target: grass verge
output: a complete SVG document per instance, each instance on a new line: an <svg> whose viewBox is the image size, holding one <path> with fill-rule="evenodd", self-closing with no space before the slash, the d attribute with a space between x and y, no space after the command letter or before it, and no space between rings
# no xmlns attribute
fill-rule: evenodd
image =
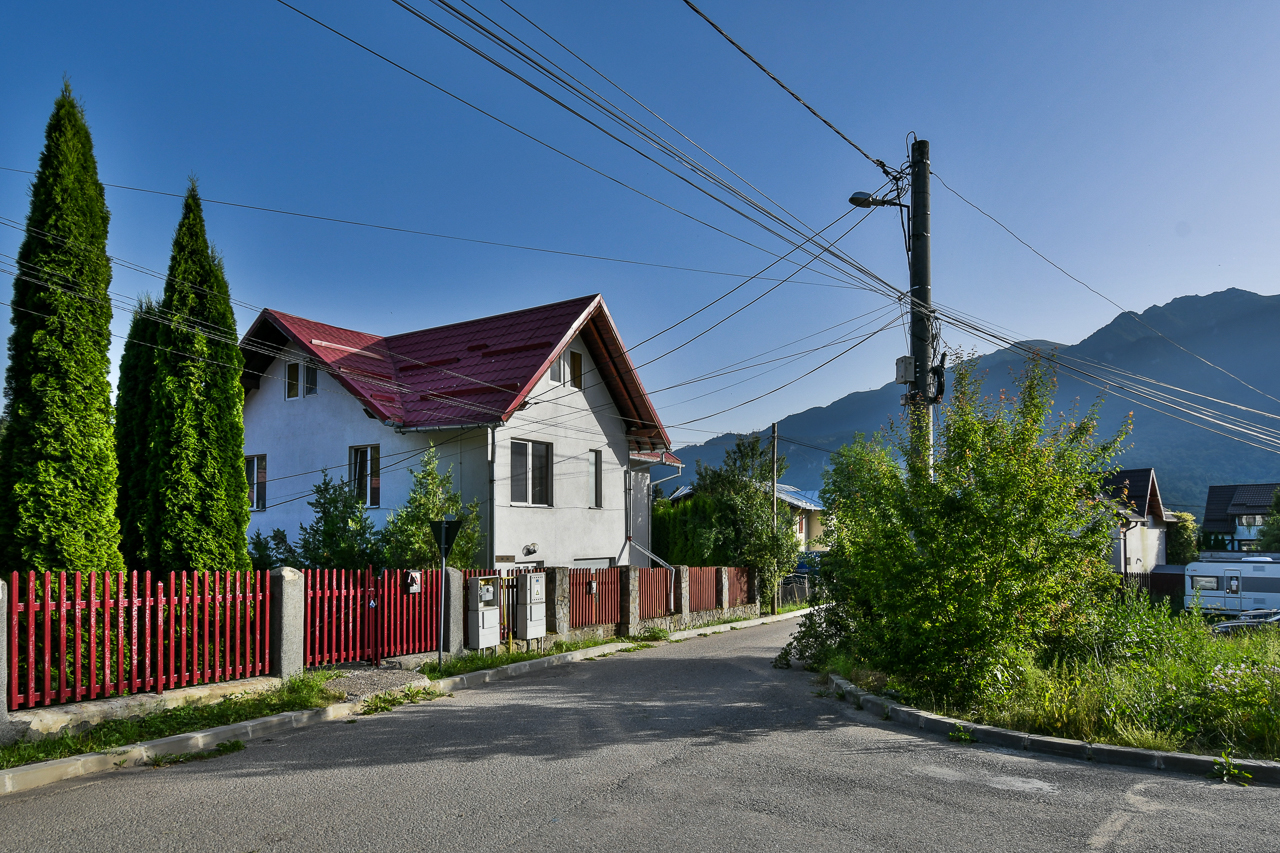
<svg viewBox="0 0 1280 853"><path fill-rule="evenodd" d="M345 697L328 689L326 684L335 674L329 671L317 671L296 676L273 690L250 694L238 694L211 705L192 705L164 710L136 719L106 721L77 734L62 734L38 740L26 740L0 748L0 770L27 764L116 749L136 743L241 722L284 712L325 707Z"/></svg>
<svg viewBox="0 0 1280 853"><path fill-rule="evenodd" d="M488 654L477 652L468 654L445 661L442 669L438 667L435 660L428 661L419 668L418 672L434 680L500 667L516 663L613 643L627 641L623 638L610 636L610 638L586 640L571 643L558 641L545 651L536 651Z"/></svg>

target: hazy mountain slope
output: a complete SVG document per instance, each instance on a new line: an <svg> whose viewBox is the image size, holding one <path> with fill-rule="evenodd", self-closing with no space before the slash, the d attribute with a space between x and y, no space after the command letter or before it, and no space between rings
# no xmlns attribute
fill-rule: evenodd
<svg viewBox="0 0 1280 853"><path fill-rule="evenodd" d="M1034 345L1057 353L1063 364L1093 372L1098 362L1203 394L1271 413L1280 413L1280 403L1263 395L1280 396L1280 298L1233 289L1202 296L1186 296L1141 312L1140 321L1124 313L1076 345L1063 346L1037 340ZM1113 432L1132 411L1135 429L1121 463L1127 467L1155 466L1163 498L1173 508L1201 512L1208 485L1219 483L1280 481L1280 455L1252 447L1143 407L1120 387L1112 387L1102 408L1102 427ZM857 433L872 434L900 414L900 386L890 384L874 390L852 393L827 405L788 416L779 422L780 435L834 449ZM784 443L779 446L792 464L783 480L802 489L820 488L826 453ZM1092 405L1100 391L1060 368L1056 409ZM988 388L1008 387L1009 377L1023 363L1020 355L1003 349L980 359ZM691 481L695 459L717 464L735 437L727 434L677 452L690 465L677 484ZM1186 352L1170 340L1216 364L1263 392L1259 393ZM1234 413L1280 428L1280 422L1241 412ZM1223 404L1202 401L1220 411L1235 412Z"/></svg>

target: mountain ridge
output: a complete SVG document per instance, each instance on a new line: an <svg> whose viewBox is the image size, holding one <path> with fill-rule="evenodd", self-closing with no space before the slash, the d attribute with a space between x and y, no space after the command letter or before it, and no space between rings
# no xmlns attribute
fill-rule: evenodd
<svg viewBox="0 0 1280 853"><path fill-rule="evenodd" d="M1280 298L1235 288L1207 294L1181 296L1137 313L1123 312L1072 346L1041 340L1021 342L1054 357L1059 362L1054 411L1064 411L1070 404L1091 405L1100 392L1063 365L1093 373L1092 362L1271 414L1280 410L1280 375L1273 367L1280 359ZM1123 381L1111 381L1100 409L1100 425L1106 434L1116 431L1131 411L1135 428L1119 461L1122 467L1154 467L1167 507L1201 515L1209 484L1280 481L1280 454L1259 449L1146 408L1142 399L1127 392ZM826 453L786 441L790 439L833 450L859 433L870 436L900 415L900 386L890 383L879 388L849 393L826 405L811 407L778 420L779 447L791 464L784 481L803 490L820 488ZM671 487L692 481L695 460L717 465L738 436L728 433L675 451L688 466ZM985 373L984 385L1024 364L1022 354L1006 348L979 357L979 373ZM1264 418L1213 401L1199 400L1214 409L1262 423ZM1173 413L1193 421L1184 411Z"/></svg>

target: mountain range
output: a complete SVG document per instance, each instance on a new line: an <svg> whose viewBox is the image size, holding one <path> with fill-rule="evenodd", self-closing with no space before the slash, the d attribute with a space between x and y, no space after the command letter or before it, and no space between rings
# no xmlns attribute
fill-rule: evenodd
<svg viewBox="0 0 1280 853"><path fill-rule="evenodd" d="M1202 515L1208 486L1217 484L1280 482L1280 453L1255 447L1220 432L1262 443L1221 426L1226 416L1245 418L1264 430L1275 427L1280 400L1280 296L1266 296L1235 288L1200 296L1184 296L1137 314L1123 313L1076 345L1066 345L1045 341L1022 342L1059 361L1055 411L1086 407L1102 396L1100 424L1105 435L1114 433L1132 411L1133 431L1119 462L1123 468L1154 467L1165 508ZM870 436L901 415L900 396L904 387L890 383L873 390L851 393L825 406L814 407L778 420L779 449L791 464L781 481L804 490L820 488L828 453L804 445L835 449L859 433ZM1012 376L1024 365L1024 354L1007 347L979 358L979 374L988 393L1011 387ZM688 468L665 489L693 481L695 460L717 465L738 436L726 434L675 451ZM1173 409L1132 393L1139 380L1122 377L1116 371L1142 376L1141 387L1152 392L1174 394L1168 386L1184 389ZM1218 423L1187 413L1198 404L1211 408ZM1066 368L1067 364L1108 380L1084 379ZM1231 407L1228 402L1264 413L1260 414Z"/></svg>

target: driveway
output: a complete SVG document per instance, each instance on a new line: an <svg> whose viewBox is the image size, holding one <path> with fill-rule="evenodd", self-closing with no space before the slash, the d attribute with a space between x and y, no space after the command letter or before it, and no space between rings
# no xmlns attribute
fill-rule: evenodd
<svg viewBox="0 0 1280 853"><path fill-rule="evenodd" d="M18 851L469 851L818 851L1276 850L1280 843L1280 789L1234 787L1195 778L1005 752L909 733L819 694L810 674L769 665L794 624L788 621L557 668L348 723L335 722L248 744L245 751L210 761L161 769L134 769L0 798L0 849Z"/></svg>

